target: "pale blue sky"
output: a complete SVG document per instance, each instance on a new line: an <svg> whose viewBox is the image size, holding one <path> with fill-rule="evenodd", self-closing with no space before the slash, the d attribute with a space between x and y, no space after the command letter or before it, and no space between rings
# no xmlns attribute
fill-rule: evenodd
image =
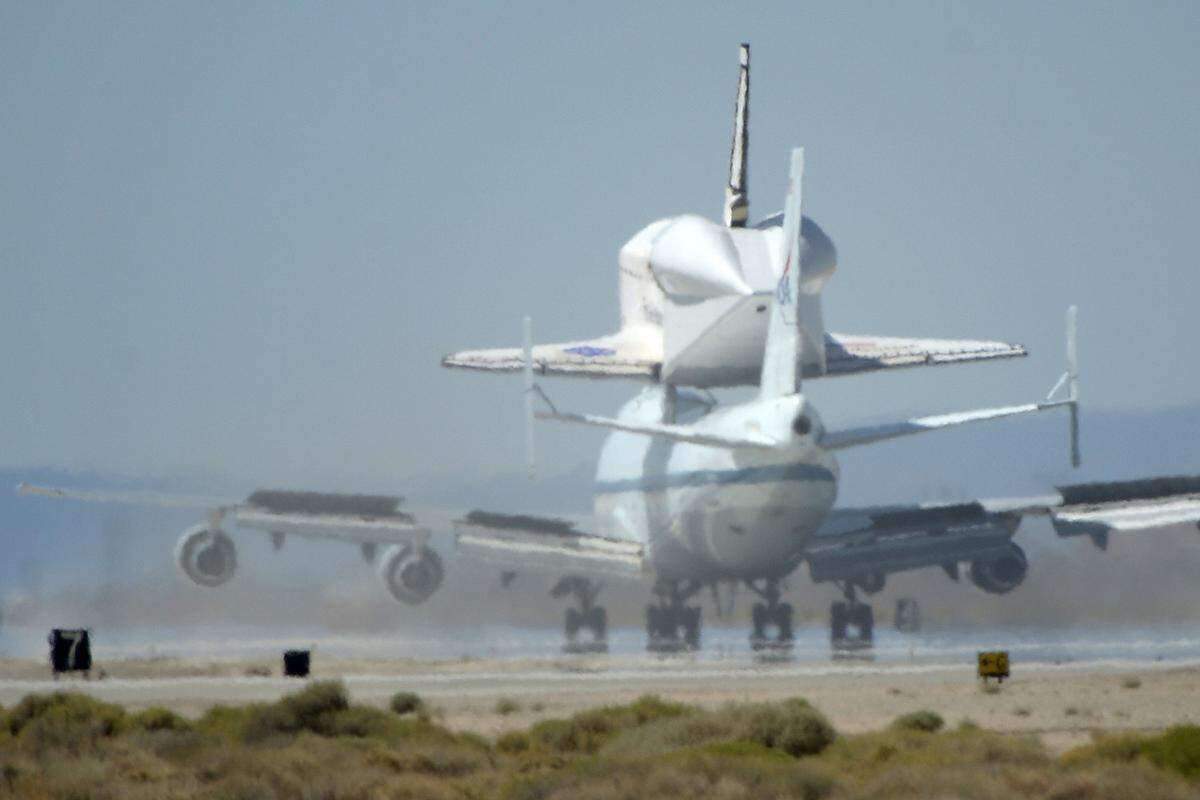
<svg viewBox="0 0 1200 800"><path fill-rule="evenodd" d="M1102 410L1200 403L1197 231L1200 189L1200 4L857 4L560 4L530 5L181 3L1 3L0 7L0 333L6 366L0 385L0 465L87 468L133 475L212 473L251 483L383 489L418 474L491 475L522 469L519 379L442 371L439 356L466 347L515 344L525 312L541 341L599 334L615 328L615 252L645 222L682 211L720 214L739 41L752 42L751 210L764 215L780 206L788 148L806 146L805 208L838 242L841 266L826 292L826 324L842 332L1003 338L1030 346L1028 360L808 384L817 405L834 422L1030 399L1043 393L1061 370L1063 308L1079 303L1087 405ZM594 459L599 434L548 426L538 436L546 472L562 472ZM559 404L610 413L637 387L556 381L549 387Z"/></svg>

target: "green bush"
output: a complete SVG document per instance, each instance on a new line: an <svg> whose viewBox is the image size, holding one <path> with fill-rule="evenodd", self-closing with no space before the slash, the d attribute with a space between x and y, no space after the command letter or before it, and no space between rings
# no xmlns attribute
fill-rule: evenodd
<svg viewBox="0 0 1200 800"><path fill-rule="evenodd" d="M125 712L120 706L104 703L86 694L75 692L58 692L51 694L31 694L22 699L8 714L6 720L9 731L15 736L20 735L30 726L39 721L53 721L58 723L93 726L102 736L112 736L125 729L127 722Z"/></svg>
<svg viewBox="0 0 1200 800"><path fill-rule="evenodd" d="M394 693L390 702L390 707L393 712L400 715L404 715L421 711L424 707L423 701L418 694L411 692L402 692Z"/></svg>
<svg viewBox="0 0 1200 800"><path fill-rule="evenodd" d="M1142 751L1154 765L1179 773L1190 780L1200 778L1200 725L1181 725L1169 729L1159 736L1147 738L1142 745Z"/></svg>
<svg viewBox="0 0 1200 800"><path fill-rule="evenodd" d="M942 729L944 725L944 719L938 714L930 710L922 710L900 716L893 722L892 727L897 729L918 731L932 733L936 732Z"/></svg>
<svg viewBox="0 0 1200 800"><path fill-rule="evenodd" d="M813 755L821 752L834 741L836 734L830 722L806 701L800 698L793 698L778 704L757 704L744 707L740 713L739 738L785 752L792 756Z"/></svg>

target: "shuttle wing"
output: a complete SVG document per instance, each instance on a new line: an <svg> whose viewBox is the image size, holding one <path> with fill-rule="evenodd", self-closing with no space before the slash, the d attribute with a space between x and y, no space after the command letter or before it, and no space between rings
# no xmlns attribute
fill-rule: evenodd
<svg viewBox="0 0 1200 800"><path fill-rule="evenodd" d="M831 333L826 336L826 375L839 375L907 367L926 366L1027 356L1027 350L1021 345L995 341L907 338Z"/></svg>
<svg viewBox="0 0 1200 800"><path fill-rule="evenodd" d="M803 377L807 379L893 369L961 363L1027 356L1024 346L997 341L890 337L829 333L825 337L825 373L806 364ZM711 387L755 384L759 378L766 322L753 312L762 302L755 296L738 303L734 309L701 333L672 362L670 379L680 385ZM538 345L533 350L535 372L548 375L657 380L663 375L664 347L662 332L649 328L639 332L625 332L595 339ZM442 366L496 372L517 372L523 368L522 349L514 347L461 351L443 357Z"/></svg>
<svg viewBox="0 0 1200 800"><path fill-rule="evenodd" d="M616 334L595 339L538 345L533 348L534 371L543 374L604 378L609 377L657 380L663 358L661 333L649 328L644 329L632 328ZM497 372L515 372L524 369L524 355L521 347L463 351L444 356L442 366Z"/></svg>

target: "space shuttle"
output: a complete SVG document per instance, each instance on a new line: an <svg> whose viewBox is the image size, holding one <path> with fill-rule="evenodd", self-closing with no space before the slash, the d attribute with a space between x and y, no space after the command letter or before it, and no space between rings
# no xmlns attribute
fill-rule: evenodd
<svg viewBox="0 0 1200 800"><path fill-rule="evenodd" d="M780 284L784 245L783 212L751 222L748 200L749 45L742 43L729 171L722 218L719 222L691 213L653 221L627 241L618 254L619 331L600 337L533 346L532 366L536 374L635 379L678 387L712 388L757 385L760 379L772 295ZM894 369L1026 356L1024 346L996 341L914 338L826 332L821 309L821 293L837 268L837 249L831 237L810 217L801 217L799 274L800 376L807 379ZM442 358L444 367L515 373L525 368L525 350L515 347L460 351Z"/></svg>

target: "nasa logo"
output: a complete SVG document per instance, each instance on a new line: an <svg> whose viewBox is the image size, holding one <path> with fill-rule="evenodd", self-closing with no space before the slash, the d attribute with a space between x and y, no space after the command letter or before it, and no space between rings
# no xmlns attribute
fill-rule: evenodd
<svg viewBox="0 0 1200 800"><path fill-rule="evenodd" d="M610 356L615 355L616 351L610 348L598 347L585 345L568 348L564 348L563 352L586 357Z"/></svg>

